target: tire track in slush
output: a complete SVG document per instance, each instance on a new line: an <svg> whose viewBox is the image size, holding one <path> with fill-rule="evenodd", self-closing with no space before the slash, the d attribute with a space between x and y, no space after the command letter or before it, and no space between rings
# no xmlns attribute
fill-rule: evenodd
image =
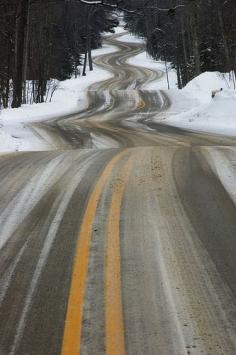
<svg viewBox="0 0 236 355"><path fill-rule="evenodd" d="M83 161L83 167L80 171L79 176L75 175L70 184L66 192L61 192L56 199L54 203L55 206L59 205L59 206L53 220L52 221L42 249L32 277L32 281L29 288L21 313L20 319L16 327L15 337L9 354L15 354L23 333L26 320L39 279L45 265L53 244L60 224L64 214L71 199L75 190L82 179L87 169L87 165L93 157L89 157ZM52 210L54 207L52 205Z"/></svg>

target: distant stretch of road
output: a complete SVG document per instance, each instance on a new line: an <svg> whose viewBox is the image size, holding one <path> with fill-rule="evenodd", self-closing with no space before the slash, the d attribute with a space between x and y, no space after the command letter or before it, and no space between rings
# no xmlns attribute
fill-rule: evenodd
<svg viewBox="0 0 236 355"><path fill-rule="evenodd" d="M118 42L116 35L107 38L107 42L118 47L117 52L96 57L96 64L113 73L115 77L89 87L89 108L71 116L55 119L32 127L48 144L48 151L7 154L0 155L0 342L0 355L129 355L236 354L236 139L220 136L186 131L153 122L152 117L164 113L171 103L166 92L144 90L146 84L161 77L161 73L127 64L127 59L143 51L142 45Z"/></svg>

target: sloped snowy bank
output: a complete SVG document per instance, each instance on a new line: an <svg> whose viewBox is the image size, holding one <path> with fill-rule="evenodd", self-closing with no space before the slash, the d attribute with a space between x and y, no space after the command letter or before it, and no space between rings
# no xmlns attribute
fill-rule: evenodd
<svg viewBox="0 0 236 355"><path fill-rule="evenodd" d="M178 90L170 91L169 95L172 101L172 106L167 114L165 123L187 129L210 132L232 136L236 136L236 92L233 87L233 81L226 75L216 72L205 72L188 83L183 90ZM223 91L219 93L212 99L211 95L212 90L217 90L223 87Z"/></svg>

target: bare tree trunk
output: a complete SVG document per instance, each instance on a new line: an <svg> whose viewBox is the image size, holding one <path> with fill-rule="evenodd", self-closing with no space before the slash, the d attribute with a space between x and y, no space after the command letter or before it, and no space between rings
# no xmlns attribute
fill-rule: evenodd
<svg viewBox="0 0 236 355"><path fill-rule="evenodd" d="M178 59L177 60L177 76L178 88L181 89L182 89L183 86L182 81L181 70L180 65Z"/></svg>
<svg viewBox="0 0 236 355"><path fill-rule="evenodd" d="M93 64L92 60L91 45L91 38L89 35L88 42L88 53L89 67L90 71L93 71Z"/></svg>
<svg viewBox="0 0 236 355"><path fill-rule="evenodd" d="M25 32L24 49L24 54L23 73L23 103L27 103L26 90L27 73L28 65L28 61L29 43L29 36L30 18L30 0L28 1L27 12L27 16Z"/></svg>
<svg viewBox="0 0 236 355"><path fill-rule="evenodd" d="M187 48L186 44L185 33L185 29L183 19L181 16L181 36L183 51L184 58L185 70L184 74L186 83L189 81L189 77L188 62Z"/></svg>
<svg viewBox="0 0 236 355"><path fill-rule="evenodd" d="M170 88L169 76L168 72L167 61L166 55L166 51L165 48L163 53L164 55L165 67L166 73L167 85L169 91Z"/></svg>
<svg viewBox="0 0 236 355"><path fill-rule="evenodd" d="M193 0L195 1L192 1L190 9L190 22L192 37L193 41L192 42L194 59L195 63L194 72L195 76L198 76L201 72L201 63L199 46L198 27L198 12L197 10L198 0Z"/></svg>
<svg viewBox="0 0 236 355"><path fill-rule="evenodd" d="M8 64L7 69L7 73L5 94L5 98L3 98L3 102L4 108L7 108L9 104L10 85L10 66L12 53L11 48L11 41L9 37L8 44L8 58L7 62Z"/></svg>
<svg viewBox="0 0 236 355"><path fill-rule="evenodd" d="M93 71L92 52L91 54L91 16L93 15L94 11L93 7L89 7L88 9L87 7L87 25L86 23L87 29L87 35L86 44L88 56L89 66L90 71Z"/></svg>
<svg viewBox="0 0 236 355"><path fill-rule="evenodd" d="M13 108L20 107L22 103L22 97L23 75L24 53L25 34L25 30L27 19L27 14L28 4L29 0L20 0L17 10L16 18L15 51L15 66L14 70L13 89L13 99L12 106Z"/></svg>
<svg viewBox="0 0 236 355"><path fill-rule="evenodd" d="M226 71L228 71L232 70L231 64L232 65L231 61L230 52L229 48L228 43L225 32L223 16L222 9L222 5L218 4L217 5L217 11L219 23L220 30L222 37L224 48L225 57L226 63Z"/></svg>
<svg viewBox="0 0 236 355"><path fill-rule="evenodd" d="M88 54L86 50L84 61L83 70L82 76L86 76L86 70L87 62L87 58Z"/></svg>

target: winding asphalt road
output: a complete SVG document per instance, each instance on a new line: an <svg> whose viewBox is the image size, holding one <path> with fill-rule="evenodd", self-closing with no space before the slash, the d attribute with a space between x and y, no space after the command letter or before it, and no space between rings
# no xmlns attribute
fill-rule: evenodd
<svg viewBox="0 0 236 355"><path fill-rule="evenodd" d="M115 34L106 40L118 47L118 52L97 57L95 62L115 74L113 78L91 86L89 93L89 108L75 115L57 119L31 128L48 142L48 151L0 155L0 219L1 223L0 250L0 355L103 355L129 355L236 354L236 139L185 131L152 122L151 118L169 108L170 102L165 92L149 92L145 90L145 84L162 76L148 69L135 67L126 63L127 59L141 52L143 48L137 44L118 42Z"/></svg>

